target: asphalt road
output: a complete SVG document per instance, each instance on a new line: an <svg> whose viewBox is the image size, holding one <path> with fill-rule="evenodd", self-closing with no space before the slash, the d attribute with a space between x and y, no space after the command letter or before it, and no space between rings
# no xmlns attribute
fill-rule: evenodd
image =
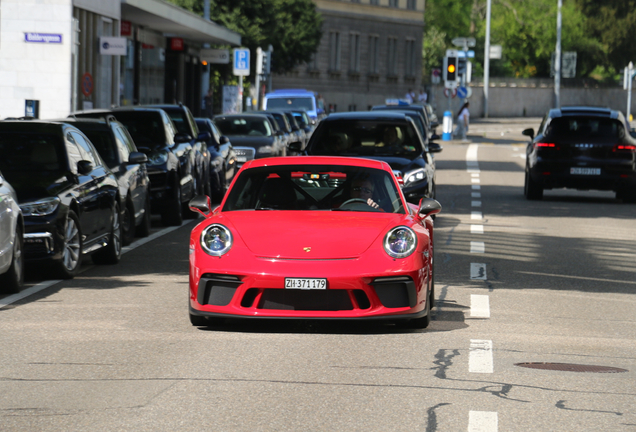
<svg viewBox="0 0 636 432"><path fill-rule="evenodd" d="M472 143L442 142L444 149L437 157L438 198L444 209L435 221L436 299L433 321L427 330L407 331L383 324L231 321L219 327L192 328L187 314L188 234L196 221L167 232L155 226L155 238L129 250L117 266L89 266L74 280L56 283L13 303L0 297L0 431L193 431L204 430L261 431L337 430L360 431L607 431L636 430L636 206L623 204L606 192L546 191L544 201L530 202L523 198L524 139L518 131L526 122L536 129L538 118L516 122L474 122L468 135ZM561 364L575 364L586 373L521 367L520 362L555 368ZM29 290L49 285L32 276ZM600 373L599 367L625 370Z"/></svg>

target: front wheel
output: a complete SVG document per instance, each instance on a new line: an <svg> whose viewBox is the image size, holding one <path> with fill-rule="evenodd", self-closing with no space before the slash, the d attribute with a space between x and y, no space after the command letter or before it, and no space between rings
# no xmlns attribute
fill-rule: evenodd
<svg viewBox="0 0 636 432"><path fill-rule="evenodd" d="M147 194L146 201L145 199L144 213L141 224L136 227L136 235L140 237L147 237L150 235L151 227L151 210L150 193L148 190Z"/></svg>
<svg viewBox="0 0 636 432"><path fill-rule="evenodd" d="M117 264L120 260L122 252L122 226L120 222L120 218L119 205L116 205L113 214L110 234L108 244L93 255L93 262L97 264Z"/></svg>
<svg viewBox="0 0 636 432"><path fill-rule="evenodd" d="M174 186L173 195L167 203L166 203L161 215L162 219L163 226L178 226L182 224L183 220L183 211L181 200L181 191L179 183L177 179Z"/></svg>
<svg viewBox="0 0 636 432"><path fill-rule="evenodd" d="M63 231L62 260L56 263L56 271L60 278L65 279L71 279L77 274L80 268L82 260L83 246L81 239L81 230L78 217L73 210L69 210Z"/></svg>
<svg viewBox="0 0 636 432"><path fill-rule="evenodd" d="M9 269L4 274L0 275L0 292L11 294L20 292L23 285L24 273L24 266L22 254L23 248L23 235L21 227L18 225L16 229L13 248L12 252L13 252L11 263Z"/></svg>
<svg viewBox="0 0 636 432"><path fill-rule="evenodd" d="M134 207L132 202L128 201L125 206L121 221L123 234L122 235L122 240L124 245L129 245L134 240L135 232L135 218Z"/></svg>

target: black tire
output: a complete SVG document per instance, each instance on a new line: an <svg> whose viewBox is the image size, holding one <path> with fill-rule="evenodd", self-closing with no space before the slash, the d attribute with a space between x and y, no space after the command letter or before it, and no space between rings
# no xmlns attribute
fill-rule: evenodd
<svg viewBox="0 0 636 432"><path fill-rule="evenodd" d="M78 272L81 266L83 255L83 247L81 229L78 217L73 210L69 210L63 233L62 260L55 263L55 272L61 279L72 279Z"/></svg>
<svg viewBox="0 0 636 432"><path fill-rule="evenodd" d="M144 210L144 215L142 221L140 225L136 227L136 235L140 237L146 237L150 235L151 227L151 208L150 197L150 193L148 190L145 203Z"/></svg>
<svg viewBox="0 0 636 432"><path fill-rule="evenodd" d="M524 194L528 200L541 200L543 197L543 189L538 183L533 180L528 169L526 168L525 180L524 187Z"/></svg>
<svg viewBox="0 0 636 432"><path fill-rule="evenodd" d="M405 323L405 327L412 329L423 329L427 328L430 323L431 311L430 292L429 294L429 298L426 303L426 315L422 317L409 320Z"/></svg>
<svg viewBox="0 0 636 432"><path fill-rule="evenodd" d="M123 245L129 245L134 240L135 232L135 218L134 207L131 201L127 200L124 210L121 217L122 233L122 241Z"/></svg>
<svg viewBox="0 0 636 432"><path fill-rule="evenodd" d="M19 293L23 286L24 280L24 265L22 253L23 251L23 235L21 226L17 224L15 236L12 259L10 266L6 272L0 276L0 292L11 294Z"/></svg>
<svg viewBox="0 0 636 432"><path fill-rule="evenodd" d="M636 187L629 188L627 187L623 187L623 188L618 191L617 191L616 195L617 199L619 199L623 201L623 203L629 203L631 204L636 203Z"/></svg>
<svg viewBox="0 0 636 432"><path fill-rule="evenodd" d="M116 264L120 261L122 253L122 225L120 222L120 213L119 206L117 203L112 216L111 231L108 243L106 246L96 252L92 257L94 264L105 264L109 265Z"/></svg>
<svg viewBox="0 0 636 432"><path fill-rule="evenodd" d="M166 203L162 212L161 219L162 217L162 224L165 226L180 226L183 222L183 209L181 201L181 189L177 179L174 187L173 194L168 203Z"/></svg>

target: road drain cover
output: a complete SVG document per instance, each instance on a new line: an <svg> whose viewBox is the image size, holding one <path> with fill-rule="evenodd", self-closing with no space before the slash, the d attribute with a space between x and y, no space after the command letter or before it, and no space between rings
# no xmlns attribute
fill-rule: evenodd
<svg viewBox="0 0 636 432"><path fill-rule="evenodd" d="M627 372L627 370L619 368L602 366L561 363L544 363L535 362L531 363L518 363L514 366L536 369L560 371L581 372L606 373L614 373Z"/></svg>

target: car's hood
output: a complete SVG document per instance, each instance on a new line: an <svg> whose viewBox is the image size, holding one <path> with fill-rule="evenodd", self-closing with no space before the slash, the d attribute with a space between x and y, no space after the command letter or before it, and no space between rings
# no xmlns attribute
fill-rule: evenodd
<svg viewBox="0 0 636 432"><path fill-rule="evenodd" d="M376 213L331 211L237 211L224 213L217 221L226 224L246 245L257 256L290 259L333 259L357 257L370 247L377 238L384 236L389 229L402 223L405 215L388 213Z"/></svg>
<svg viewBox="0 0 636 432"><path fill-rule="evenodd" d="M274 137L260 136L236 136L234 135L229 137L233 146L245 146L257 148L261 146L272 145L274 141Z"/></svg>
<svg viewBox="0 0 636 432"><path fill-rule="evenodd" d="M49 174L45 172L40 173L28 172L12 172L10 177L7 175L11 185L15 189L20 203L30 202L49 197L58 196L66 189L71 188L72 184L66 176L58 172Z"/></svg>

